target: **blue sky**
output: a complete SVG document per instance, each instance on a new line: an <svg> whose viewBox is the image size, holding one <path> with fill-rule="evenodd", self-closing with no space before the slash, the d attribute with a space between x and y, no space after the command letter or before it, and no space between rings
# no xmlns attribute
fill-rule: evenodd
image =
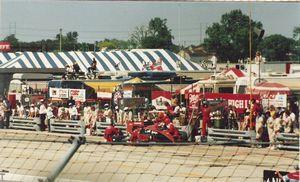
<svg viewBox="0 0 300 182"><path fill-rule="evenodd" d="M79 34L79 42L92 42L96 40L100 41L106 38L114 38L127 40L136 26L147 25L151 18L158 17L167 19L167 25L172 31L174 38L173 42L176 44L180 43L182 45L199 44L205 36L205 28L215 22L219 22L222 14L235 9L241 9L243 13L249 15L249 10L251 6L253 20L257 21L261 21L265 30L265 36L273 34L281 34L287 37L292 37L292 31L295 26L300 26L300 3L288 3L252 2L251 4L248 2L182 2L133 2L91 1L65 1L35 0L0 0L0 16L0 38L2 39L11 33L16 33L16 37L22 41L34 41L44 39L54 39L55 35L59 33L59 29L62 28L64 33L71 31L77 31Z"/></svg>

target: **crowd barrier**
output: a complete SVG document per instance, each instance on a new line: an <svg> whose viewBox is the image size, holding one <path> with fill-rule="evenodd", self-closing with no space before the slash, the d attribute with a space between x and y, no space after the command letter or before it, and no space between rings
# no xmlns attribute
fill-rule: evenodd
<svg viewBox="0 0 300 182"><path fill-rule="evenodd" d="M298 136L294 133L278 133L276 137L276 140L281 143L277 145L277 148L281 149L298 150L299 150L299 145L300 139L299 141L299 136Z"/></svg>
<svg viewBox="0 0 300 182"><path fill-rule="evenodd" d="M10 122L10 128L16 129L33 130L39 131L40 130L39 126L40 122L40 118L36 117L37 118L26 118L16 117L12 117L12 120Z"/></svg>
<svg viewBox="0 0 300 182"><path fill-rule="evenodd" d="M251 144L255 143L255 131L244 131L224 129L208 128L208 132L207 141L210 142L220 143L225 142L233 142L237 144ZM81 134L85 133L85 126L84 121L78 120L66 120L50 119L50 131L53 132L62 133ZM279 133L276 137L277 144L277 148L280 149L295 150L299 150L299 136L294 133ZM40 130L39 126L40 122L40 118L23 118L13 116L9 126L13 129L18 129L38 131ZM106 128L110 126L110 123L100 122L96 122L96 132L95 134L99 136L103 136ZM127 134L126 125L116 124L115 127L119 128L123 133L125 137ZM177 127L180 131L185 130L184 127Z"/></svg>
<svg viewBox="0 0 300 182"><path fill-rule="evenodd" d="M253 132L254 134L251 133L251 131L244 131L236 130L224 129L208 128L208 134L207 138L209 142L233 142L243 144L251 144L253 141L254 136L255 138L255 133Z"/></svg>
<svg viewBox="0 0 300 182"><path fill-rule="evenodd" d="M50 130L51 132L64 133L80 134L84 134L85 132L85 126L84 121L78 120L64 120L50 119Z"/></svg>

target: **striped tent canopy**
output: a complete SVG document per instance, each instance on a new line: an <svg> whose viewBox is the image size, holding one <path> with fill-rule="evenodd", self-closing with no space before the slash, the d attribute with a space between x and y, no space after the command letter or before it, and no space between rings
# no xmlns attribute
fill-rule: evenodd
<svg viewBox="0 0 300 182"><path fill-rule="evenodd" d="M73 52L75 51L67 52L52 53L36 52L25 52L12 59L6 63L2 64L0 68L65 68L66 65L71 65L76 61L83 72L87 72L88 66L89 68L91 64L94 57L97 62L97 71L142 71L144 64L155 64L160 57L161 61L161 66L163 71L177 71L182 70L187 71L191 71L204 70L201 66L195 63L186 60L172 52L166 50L158 49L137 49L129 51L120 51L98 52Z"/></svg>
<svg viewBox="0 0 300 182"><path fill-rule="evenodd" d="M0 65L6 63L10 60L16 57L22 53L14 53L0 52Z"/></svg>

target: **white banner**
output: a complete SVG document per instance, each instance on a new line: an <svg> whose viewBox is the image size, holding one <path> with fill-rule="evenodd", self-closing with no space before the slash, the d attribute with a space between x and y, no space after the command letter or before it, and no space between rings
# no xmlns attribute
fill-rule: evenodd
<svg viewBox="0 0 300 182"><path fill-rule="evenodd" d="M265 107L270 107L268 106L273 105L275 107L282 107L286 108L287 106L287 95L285 94L281 95L277 94L279 95L276 95L274 99L262 99L262 105Z"/></svg>
<svg viewBox="0 0 300 182"><path fill-rule="evenodd" d="M75 101L85 102L86 98L85 97L86 93L85 95L86 90L84 89L69 89L69 93L70 97L72 96Z"/></svg>
<svg viewBox="0 0 300 182"><path fill-rule="evenodd" d="M56 88L50 88L49 91L50 92L49 95L51 98L69 98L69 91L68 89Z"/></svg>
<svg viewBox="0 0 300 182"><path fill-rule="evenodd" d="M132 91L124 91L123 94L123 98L132 98Z"/></svg>
<svg viewBox="0 0 300 182"><path fill-rule="evenodd" d="M97 98L107 99L111 99L112 97L112 93L108 92L97 92Z"/></svg>

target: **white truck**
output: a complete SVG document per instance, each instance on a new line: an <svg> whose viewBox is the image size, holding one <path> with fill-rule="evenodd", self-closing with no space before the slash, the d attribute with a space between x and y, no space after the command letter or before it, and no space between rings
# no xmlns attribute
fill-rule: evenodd
<svg viewBox="0 0 300 182"><path fill-rule="evenodd" d="M24 103L30 103L34 100L40 99L45 97L47 93L48 85L48 81L53 79L53 75L52 74L32 73L16 73L12 75L14 76L10 82L8 91L8 95L15 95L15 100Z"/></svg>

